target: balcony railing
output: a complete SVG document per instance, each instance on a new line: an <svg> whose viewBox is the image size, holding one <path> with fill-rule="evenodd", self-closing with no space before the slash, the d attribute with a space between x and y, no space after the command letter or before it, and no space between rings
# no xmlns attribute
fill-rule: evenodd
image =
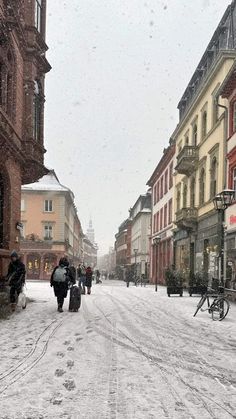
<svg viewBox="0 0 236 419"><path fill-rule="evenodd" d="M198 216L198 212L197 208L192 208L188 207L190 208L183 208L177 211L176 214L176 222L175 220L176 225L180 228L187 229L194 229L194 228L196 225Z"/></svg>
<svg viewBox="0 0 236 419"><path fill-rule="evenodd" d="M199 151L197 147L193 146L185 145L178 155L177 158L177 164L175 168L176 171L181 174L188 175L194 170L199 159Z"/></svg>

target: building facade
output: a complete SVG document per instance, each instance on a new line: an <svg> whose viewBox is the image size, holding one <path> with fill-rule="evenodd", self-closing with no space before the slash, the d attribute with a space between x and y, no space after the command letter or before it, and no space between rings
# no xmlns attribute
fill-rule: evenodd
<svg viewBox="0 0 236 419"><path fill-rule="evenodd" d="M90 266L91 268L95 268L97 265L97 256L98 248L96 244L90 241L88 237L85 235L83 239L83 259L82 259L85 266Z"/></svg>
<svg viewBox="0 0 236 419"><path fill-rule="evenodd" d="M143 275L147 278L149 277L150 263L150 251L149 253L151 226L151 192L148 192L144 195L140 195L138 199L130 211L131 227L131 264L135 270L137 278Z"/></svg>
<svg viewBox="0 0 236 419"><path fill-rule="evenodd" d="M45 74L51 69L45 55L47 48L45 40L46 1L26 0L6 1L0 0L0 144L2 152L0 158L0 275L6 272L10 252L13 248L19 250L20 234L19 230L20 220L21 183L27 183L34 182L47 172L44 166L44 100L44 84Z"/></svg>
<svg viewBox="0 0 236 419"><path fill-rule="evenodd" d="M118 230L118 232L115 237L115 243L116 265L116 272L117 276L120 280L124 280L125 279L126 269L130 266L131 260L131 256L130 252L131 246L131 236L130 232L131 226L131 221L130 219L126 219L120 226Z"/></svg>
<svg viewBox="0 0 236 419"><path fill-rule="evenodd" d="M76 266L84 259L83 238L83 234L80 222L74 202L74 194L66 187L61 185L54 171L50 171L47 175L43 176L38 182L22 186L21 211L22 234L20 250L27 270L27 277L30 279L49 279L52 271L59 261L61 257L66 256Z"/></svg>
<svg viewBox="0 0 236 419"><path fill-rule="evenodd" d="M176 144L176 155L174 183L174 207L176 228L174 232L174 251L176 268L184 273L187 279L192 272L202 272L210 278L218 275L220 247L221 220L213 205L213 197L225 188L226 184L227 124L227 118L225 110L226 100L219 97L219 89L232 67L235 57L235 40L232 21L236 23L236 10L235 1L227 9L190 81L178 106L180 118L175 134Z"/></svg>
<svg viewBox="0 0 236 419"><path fill-rule="evenodd" d="M173 139L171 139L168 148L164 149L163 155L155 170L147 184L151 187L152 202L151 207L152 213L150 245L150 279L152 283L156 283L165 284L165 270L173 264L173 217L173 177L175 149L175 144Z"/></svg>

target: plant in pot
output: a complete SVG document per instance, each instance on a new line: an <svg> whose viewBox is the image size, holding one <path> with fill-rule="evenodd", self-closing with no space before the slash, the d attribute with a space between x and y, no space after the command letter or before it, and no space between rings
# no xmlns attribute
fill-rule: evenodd
<svg viewBox="0 0 236 419"><path fill-rule="evenodd" d="M167 293L170 298L171 293L172 294L179 294L182 298L183 292L183 276L181 272L179 271L174 270L173 266L172 268L168 268L165 272L165 277L167 288Z"/></svg>
<svg viewBox="0 0 236 419"><path fill-rule="evenodd" d="M206 275L205 276L203 272L196 272L196 274L192 273L190 273L189 284L189 295L191 296L194 294L203 294L206 292L208 283L208 279Z"/></svg>

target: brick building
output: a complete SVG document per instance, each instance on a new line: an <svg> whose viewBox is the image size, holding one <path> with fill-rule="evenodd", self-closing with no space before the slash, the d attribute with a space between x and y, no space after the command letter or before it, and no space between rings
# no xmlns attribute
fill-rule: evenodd
<svg viewBox="0 0 236 419"><path fill-rule="evenodd" d="M151 177L148 182L148 184L152 190L152 216L151 239L151 247L150 251L151 255L151 262L150 277L152 282L164 283L165 281L164 275L165 269L173 263L173 242L172 238L173 220L173 172L175 149L175 145L173 140L170 140L168 148L164 149L163 155Z"/></svg>
<svg viewBox="0 0 236 419"><path fill-rule="evenodd" d="M44 127L44 76L51 68L45 56L47 49L45 40L46 0L0 0L0 145L1 149L0 162L0 275L6 272L6 267L10 252L13 248L19 250L20 233L19 228L20 219L21 183L27 183L34 182L47 172L44 166L44 137L43 133Z"/></svg>

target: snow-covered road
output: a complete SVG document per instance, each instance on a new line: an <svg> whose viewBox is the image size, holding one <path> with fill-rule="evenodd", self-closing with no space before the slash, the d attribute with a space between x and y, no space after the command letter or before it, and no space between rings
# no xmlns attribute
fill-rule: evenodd
<svg viewBox="0 0 236 419"><path fill-rule="evenodd" d="M236 306L232 305L228 317L222 322L213 322L207 313L199 313L195 319L192 316L199 297L167 297L165 288L159 288L157 295L151 287L143 288L131 286L127 289L123 283L108 281L101 285L93 286L91 296L83 296L82 306L79 313L70 313L66 311L62 314L56 313L56 302L48 283L28 283L28 296L34 300L25 311L20 311L13 315L10 320L0 322L1 341L0 352L1 356L0 369L0 419L6 419L150 419L174 418L183 419L225 419L236 418Z"/></svg>

